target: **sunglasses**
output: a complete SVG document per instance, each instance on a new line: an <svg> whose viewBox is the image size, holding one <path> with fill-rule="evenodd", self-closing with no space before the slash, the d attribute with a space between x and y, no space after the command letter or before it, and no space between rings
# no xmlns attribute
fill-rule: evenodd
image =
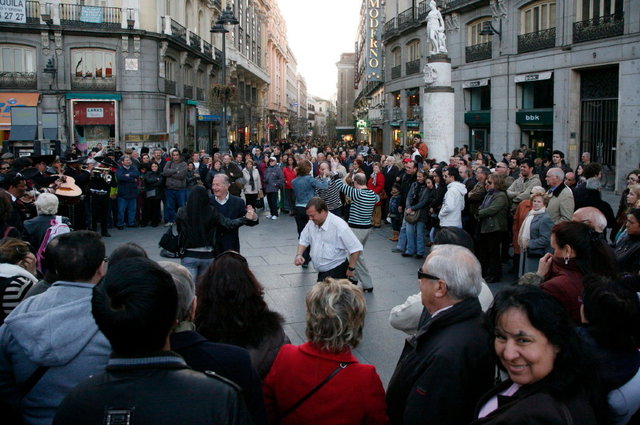
<svg viewBox="0 0 640 425"><path fill-rule="evenodd" d="M427 273L424 273L420 268L418 271L418 279L423 279L438 280L442 280L438 277Z"/></svg>

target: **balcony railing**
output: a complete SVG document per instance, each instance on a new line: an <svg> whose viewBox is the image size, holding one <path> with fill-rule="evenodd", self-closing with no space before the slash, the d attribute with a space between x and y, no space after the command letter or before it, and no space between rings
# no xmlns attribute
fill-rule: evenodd
<svg viewBox="0 0 640 425"><path fill-rule="evenodd" d="M478 6L475 4L485 2L483 3L488 4L488 1L484 0L449 0L444 7L443 13L447 12L451 12L455 10L462 9L461 12L468 8L470 9Z"/></svg>
<svg viewBox="0 0 640 425"><path fill-rule="evenodd" d="M396 79L400 77L401 75L401 65L397 65L397 66L391 68L391 77L392 79Z"/></svg>
<svg viewBox="0 0 640 425"><path fill-rule="evenodd" d="M622 35L624 31L624 17L623 13L619 13L595 18L593 19L573 23L573 42L576 43L589 41Z"/></svg>
<svg viewBox="0 0 640 425"><path fill-rule="evenodd" d="M40 24L40 5L39 1L26 1L26 22L33 24Z"/></svg>
<svg viewBox="0 0 640 425"><path fill-rule="evenodd" d="M221 2L221 0L213 0L213 4L215 8L216 7L220 10L222 9Z"/></svg>
<svg viewBox="0 0 640 425"><path fill-rule="evenodd" d="M171 19L170 24L172 36L173 37L178 40L186 44L187 43L186 38L187 35L186 28L177 22L173 19Z"/></svg>
<svg viewBox="0 0 640 425"><path fill-rule="evenodd" d="M10 88L33 89L37 89L37 76L35 72L0 72L0 88Z"/></svg>
<svg viewBox="0 0 640 425"><path fill-rule="evenodd" d="M429 1L424 0L419 3L418 7L417 16L419 21L425 20L428 13L430 10L428 5Z"/></svg>
<svg viewBox="0 0 640 425"><path fill-rule="evenodd" d="M176 86L177 86L176 82L171 80L165 79L164 82L164 93L172 95L176 95Z"/></svg>
<svg viewBox="0 0 640 425"><path fill-rule="evenodd" d="M465 58L467 63L482 60L491 59L492 55L492 43L490 42L465 47Z"/></svg>
<svg viewBox="0 0 640 425"><path fill-rule="evenodd" d="M190 85L184 85L184 97L187 98L192 99L194 98L193 94L194 90L194 87Z"/></svg>
<svg viewBox="0 0 640 425"><path fill-rule="evenodd" d="M409 27L415 22L414 15L414 8L412 7L398 14L397 19L397 26L399 31L403 31L405 29Z"/></svg>
<svg viewBox="0 0 640 425"><path fill-rule="evenodd" d="M382 34L382 38L385 39L390 37L398 33L397 23L397 19L395 18L391 18L391 19L384 23L383 28Z"/></svg>
<svg viewBox="0 0 640 425"><path fill-rule="evenodd" d="M200 50L201 44L201 37L190 31L189 32L190 44L192 48L194 48L198 50Z"/></svg>
<svg viewBox="0 0 640 425"><path fill-rule="evenodd" d="M73 4L59 4L60 24L64 26L101 28L108 29L117 29L121 28L122 16L122 9L115 7L108 7L88 6Z"/></svg>
<svg viewBox="0 0 640 425"><path fill-rule="evenodd" d="M87 77L82 77L72 76L71 81L71 85L72 89L91 90L109 90L111 91L116 90L116 79L112 77L113 78Z"/></svg>
<svg viewBox="0 0 640 425"><path fill-rule="evenodd" d="M405 63L405 71L406 75L410 75L415 74L420 72L420 59L415 60L411 61Z"/></svg>
<svg viewBox="0 0 640 425"><path fill-rule="evenodd" d="M214 47L215 50L213 51L215 52L214 61L220 64L222 63L222 51Z"/></svg>
<svg viewBox="0 0 640 425"><path fill-rule="evenodd" d="M518 53L522 53L546 49L555 47L556 35L556 27L543 30L520 35L518 37Z"/></svg>
<svg viewBox="0 0 640 425"><path fill-rule="evenodd" d="M212 46L209 42L205 41L203 43L203 50L206 55L210 57L212 56Z"/></svg>
<svg viewBox="0 0 640 425"><path fill-rule="evenodd" d="M196 92L197 92L196 100L200 100L200 101L204 100L204 89L200 88L197 88Z"/></svg>

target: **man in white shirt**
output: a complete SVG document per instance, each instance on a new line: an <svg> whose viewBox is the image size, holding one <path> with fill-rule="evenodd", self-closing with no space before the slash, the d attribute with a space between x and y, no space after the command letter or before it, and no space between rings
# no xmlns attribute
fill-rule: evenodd
<svg viewBox="0 0 640 425"><path fill-rule="evenodd" d="M344 220L329 212L326 204L320 197L314 197L307 203L306 210L309 221L301 233L295 258L294 265L301 266L304 262L303 253L307 247L311 246L310 256L318 275L317 281L321 281L327 277L338 278L353 278L357 261L363 250L362 245Z"/></svg>
<svg viewBox="0 0 640 425"><path fill-rule="evenodd" d="M455 227L462 228L462 221L461 214L465 204L465 195L467 191L466 187L461 182L461 178L457 167L446 167L443 173L443 177L447 186L447 190L444 198L443 205L439 213L440 223L441 227Z"/></svg>

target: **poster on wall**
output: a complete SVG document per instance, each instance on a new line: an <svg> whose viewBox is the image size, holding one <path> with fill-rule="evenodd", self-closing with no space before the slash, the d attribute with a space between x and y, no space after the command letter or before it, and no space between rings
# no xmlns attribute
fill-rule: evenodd
<svg viewBox="0 0 640 425"><path fill-rule="evenodd" d="M22 23L26 23L26 0L2 0L0 3L0 22Z"/></svg>

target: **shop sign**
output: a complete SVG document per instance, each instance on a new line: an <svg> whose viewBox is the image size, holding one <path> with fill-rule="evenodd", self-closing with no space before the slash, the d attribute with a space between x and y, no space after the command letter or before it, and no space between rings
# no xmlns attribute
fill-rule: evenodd
<svg viewBox="0 0 640 425"><path fill-rule="evenodd" d="M139 63L138 58L125 58L125 70L128 71L138 71L139 69Z"/></svg>
<svg viewBox="0 0 640 425"><path fill-rule="evenodd" d="M551 79L553 73L551 71L545 72L526 74L518 75L514 77L515 83L520 83L540 81Z"/></svg>
<svg viewBox="0 0 640 425"><path fill-rule="evenodd" d="M367 128L367 121L365 120L358 120L356 124L356 127L359 129L363 129Z"/></svg>
<svg viewBox="0 0 640 425"><path fill-rule="evenodd" d="M0 0L0 22L21 23L26 23L26 0Z"/></svg>
<svg viewBox="0 0 640 425"><path fill-rule="evenodd" d="M366 18L364 46L366 67L365 74L366 81L383 81L382 76L381 34L382 32L381 18L382 20L381 5L385 2L382 0L366 0Z"/></svg>
<svg viewBox="0 0 640 425"><path fill-rule="evenodd" d="M467 81L463 82L463 88L474 88L487 86L489 83L489 79L479 79L481 80L477 80Z"/></svg>
<svg viewBox="0 0 640 425"><path fill-rule="evenodd" d="M87 108L86 111L86 117L89 118L103 118L104 116L104 109L102 108Z"/></svg>
<svg viewBox="0 0 640 425"><path fill-rule="evenodd" d="M489 125L490 123L491 112L485 111L480 111L476 112L465 112L464 117L465 124L473 126L474 125L482 125L480 124Z"/></svg>
<svg viewBox="0 0 640 425"><path fill-rule="evenodd" d="M544 111L534 110L528 111L520 111L516 112L516 123L522 126L523 125L538 125L553 126L553 111L551 110Z"/></svg>

